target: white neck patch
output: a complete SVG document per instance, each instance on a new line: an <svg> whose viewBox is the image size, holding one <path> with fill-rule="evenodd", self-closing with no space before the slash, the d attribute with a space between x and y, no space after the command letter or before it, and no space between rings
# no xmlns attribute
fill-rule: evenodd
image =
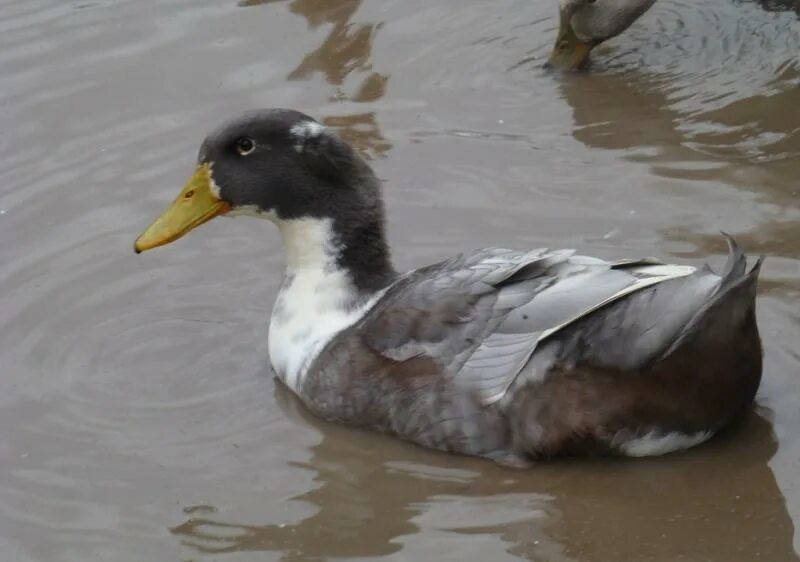
<svg viewBox="0 0 800 562"><path fill-rule="evenodd" d="M338 249L331 226L331 219L300 218L300 219L277 220L275 221L282 234L287 258L287 273L297 272L298 270L319 269L333 266L338 253Z"/></svg>
<svg viewBox="0 0 800 562"><path fill-rule="evenodd" d="M336 258L338 253L330 219L300 219L275 221L283 236L287 259L287 266L283 284L274 305L269 330L269 351L272 365L278 377L294 391L299 392L304 378L313 361L326 344L341 331L358 321L383 293L376 295L366 303L358 303L358 294L347 272L337 265Z"/></svg>

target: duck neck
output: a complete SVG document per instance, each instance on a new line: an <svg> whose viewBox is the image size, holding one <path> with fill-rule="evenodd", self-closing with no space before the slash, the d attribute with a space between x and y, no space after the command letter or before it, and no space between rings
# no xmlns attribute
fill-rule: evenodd
<svg viewBox="0 0 800 562"><path fill-rule="evenodd" d="M320 303L321 306L349 308L365 300L390 284L396 275L392 267L381 221L359 225L333 219L305 217L280 221L278 225L283 238L287 262L286 273L287 279L314 279L319 291L314 296L315 300L326 295L337 302Z"/></svg>
<svg viewBox="0 0 800 562"><path fill-rule="evenodd" d="M277 221L283 236L287 259L287 268L283 284L274 306L269 331L269 351L273 367L280 378L297 392L301 386L306 372L318 352L339 332L356 322L394 277L383 238L370 229L338 229L333 219L299 218Z"/></svg>

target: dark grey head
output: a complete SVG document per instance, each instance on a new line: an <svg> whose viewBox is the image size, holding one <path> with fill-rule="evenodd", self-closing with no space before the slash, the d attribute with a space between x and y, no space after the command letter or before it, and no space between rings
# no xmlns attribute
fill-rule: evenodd
<svg viewBox="0 0 800 562"><path fill-rule="evenodd" d="M171 242L216 216L246 214L270 219L282 229L289 254L299 243L306 247L324 233L325 240L320 242L335 265L349 271L358 289L373 290L386 284L394 275L384 234L384 215L378 180L365 161L331 130L305 114L290 109L270 109L247 112L221 125L204 140L199 152L197 169L175 201L136 241L135 250L139 252Z"/></svg>
<svg viewBox="0 0 800 562"><path fill-rule="evenodd" d="M375 213L381 206L378 184L370 168L355 151L325 126L305 114L290 109L270 109L247 112L223 124L206 137L199 152L198 164L209 164L211 179L220 199L229 203L233 212L274 214L277 219L287 220L305 217L338 219Z"/></svg>

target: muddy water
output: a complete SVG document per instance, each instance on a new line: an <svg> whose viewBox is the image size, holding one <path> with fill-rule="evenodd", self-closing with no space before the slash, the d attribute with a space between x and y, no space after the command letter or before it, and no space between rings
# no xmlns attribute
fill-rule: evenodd
<svg viewBox="0 0 800 562"><path fill-rule="evenodd" d="M330 0L250 1L219 0L1 0L0 7L0 545L3 561L280 560L363 559L367 560L706 561L800 561L800 353L800 8L790 1L663 0L628 33L600 49L591 74L558 77L540 70L555 28L555 0ZM245 219L215 221L174 245L136 258L130 248L134 237L176 192L191 169L200 138L223 116L260 106L293 106L325 119L369 156L384 181L395 259L404 269L482 245L574 247L603 257L653 255L696 264L721 260L720 228L737 234L751 252L768 254L758 309L766 350L765 376L756 409L743 426L690 453L643 461L559 461L525 472L503 470L485 462L430 452L377 435L317 423L273 380L266 364L266 322L283 267L279 239L269 224Z"/></svg>

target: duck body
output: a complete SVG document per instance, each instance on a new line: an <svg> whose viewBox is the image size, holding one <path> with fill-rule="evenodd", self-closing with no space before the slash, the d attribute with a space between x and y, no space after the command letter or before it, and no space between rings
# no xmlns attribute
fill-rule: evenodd
<svg viewBox="0 0 800 562"><path fill-rule="evenodd" d="M272 220L282 233L288 261L284 281L274 306L269 332L269 354L276 375L317 415L329 421L372 429L440 450L479 456L515 466L558 455L585 454L655 455L695 446L738 419L751 404L760 382L762 353L755 315L755 298L760 259L752 266L732 239L727 263L720 272L644 259L613 262L577 255L573 251L539 249L525 252L490 248L401 274L392 268L385 239L378 183L367 164L338 137L308 117L285 109L243 115L212 133L201 148L197 173L171 207L136 241L137 252L171 241L215 214L248 214Z"/></svg>
<svg viewBox="0 0 800 562"><path fill-rule="evenodd" d="M758 387L761 370L761 349L753 308L758 267L748 270L744 258L734 244L724 274L644 260L612 263L563 251L536 250L524 253L491 248L407 273L385 289L353 323L332 336L300 376L289 380L293 388L310 409L327 420L380 430L435 449L488 457L511 465L561 454L616 454L639 456L666 453L701 443L746 411Z"/></svg>

